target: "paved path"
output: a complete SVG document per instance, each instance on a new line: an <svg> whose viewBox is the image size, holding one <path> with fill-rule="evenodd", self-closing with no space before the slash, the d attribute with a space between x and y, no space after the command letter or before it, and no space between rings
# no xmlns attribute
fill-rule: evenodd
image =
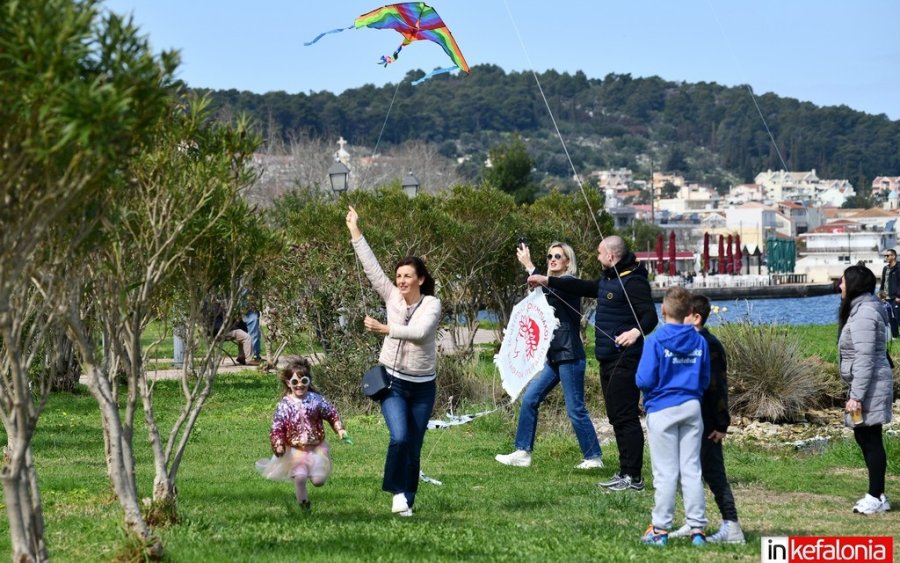
<svg viewBox="0 0 900 563"><path fill-rule="evenodd" d="M224 357L221 362L217 374L222 374L235 373L245 371L259 371L261 375L266 372L257 367L249 366L235 365L228 357ZM181 377L182 370L178 369L166 369L154 370L152 369L147 371L148 379L155 380L166 380L177 379ZM493 330L487 330L479 329L476 334L474 341L475 345L495 343L495 334ZM452 343L450 337L445 333L441 333L438 340L438 345L441 351L445 352L452 348ZM320 360L321 354L311 356L312 363L315 363ZM285 365L285 358L283 355L279 362L279 369ZM87 382L86 377L82 376L80 383L85 385ZM462 338L467 337L463 331Z"/></svg>

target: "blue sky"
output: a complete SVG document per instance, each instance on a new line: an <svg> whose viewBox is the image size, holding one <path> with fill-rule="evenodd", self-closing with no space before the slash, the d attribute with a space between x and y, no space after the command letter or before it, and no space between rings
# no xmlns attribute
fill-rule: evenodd
<svg viewBox="0 0 900 563"><path fill-rule="evenodd" d="M900 120L900 43L895 36L900 17L900 3L896 0L618 0L430 0L451 30L470 66L489 63L510 71L555 69L561 72L584 71L589 78L600 78L612 72L690 82L715 82L725 85L750 84L757 94L771 92L824 106L840 105ZM437 45L421 41L405 47L396 63L384 69L375 62L398 47L402 36L390 30L360 29L327 36L311 47L302 46L321 32L351 25L357 16L384 4L374 0L265 0L258 2L227 0L106 0L105 7L118 13L131 13L156 50L177 48L183 56L180 77L193 87L248 90L261 93L278 89L290 93L328 90L336 93L365 84L397 83L409 71L448 66L449 60Z"/></svg>

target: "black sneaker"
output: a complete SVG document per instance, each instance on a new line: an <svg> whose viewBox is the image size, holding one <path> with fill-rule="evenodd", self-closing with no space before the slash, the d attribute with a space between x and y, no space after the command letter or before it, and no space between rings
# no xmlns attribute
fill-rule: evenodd
<svg viewBox="0 0 900 563"><path fill-rule="evenodd" d="M635 480L629 475L624 475L618 483L609 486L608 489L614 491L620 491L631 490L640 491L644 490L645 486L642 477Z"/></svg>
<svg viewBox="0 0 900 563"><path fill-rule="evenodd" d="M311 504L309 500L299 501L299 505L302 511L307 512L311 511Z"/></svg>

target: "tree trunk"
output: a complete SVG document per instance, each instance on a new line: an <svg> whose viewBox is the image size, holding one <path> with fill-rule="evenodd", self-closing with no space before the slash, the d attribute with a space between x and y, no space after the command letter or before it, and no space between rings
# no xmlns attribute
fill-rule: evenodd
<svg viewBox="0 0 900 563"><path fill-rule="evenodd" d="M42 562L49 560L43 536L43 521L39 505L35 506L35 500L39 501L39 496L34 495L33 482L28 473L33 472L33 466L29 467L23 464L17 473L7 473L8 466L4 470L2 479L11 539L12 557L13 562Z"/></svg>
<svg viewBox="0 0 900 563"><path fill-rule="evenodd" d="M116 495L123 509L126 528L143 541L150 540L152 534L141 513L134 474L130 448L125 443L126 438L119 415L118 405L108 380L100 370L93 366L86 366L89 378L88 388L97 401L100 409L103 430L108 451L107 455L108 471Z"/></svg>
<svg viewBox="0 0 900 563"><path fill-rule="evenodd" d="M4 495L9 526L13 561L18 562L36 561L38 557L29 550L30 542L27 533L27 527L20 502L21 498L20 490L21 480L21 474L8 474L4 467L3 481Z"/></svg>
<svg viewBox="0 0 900 563"><path fill-rule="evenodd" d="M46 545L44 539L45 526L43 517L42 504L36 471L33 457L30 445L26 452L25 467L24 469L31 509L28 525L35 550L39 557L39 560L44 561L49 559Z"/></svg>
<svg viewBox="0 0 900 563"><path fill-rule="evenodd" d="M75 356L75 348L63 329L53 336L54 348L48 360L52 390L70 392L76 388L81 374L80 366Z"/></svg>

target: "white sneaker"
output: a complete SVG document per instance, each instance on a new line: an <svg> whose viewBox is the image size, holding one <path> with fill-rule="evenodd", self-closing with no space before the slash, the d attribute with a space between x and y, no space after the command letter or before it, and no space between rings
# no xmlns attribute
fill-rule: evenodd
<svg viewBox="0 0 900 563"><path fill-rule="evenodd" d="M506 465L520 467L527 467L531 465L531 453L524 450L517 450L509 454L499 454L494 457L499 462Z"/></svg>
<svg viewBox="0 0 900 563"><path fill-rule="evenodd" d="M723 520L720 529L715 533L707 537L706 541L710 543L718 543L741 544L745 544L745 538L741 527L738 521Z"/></svg>
<svg viewBox="0 0 900 563"><path fill-rule="evenodd" d="M401 513L410 510L406 497L404 493L398 493L393 496L392 505L392 513Z"/></svg>
<svg viewBox="0 0 900 563"><path fill-rule="evenodd" d="M398 516L403 517L409 517L413 516L413 510L410 508L407 509L398 513Z"/></svg>
<svg viewBox="0 0 900 563"><path fill-rule="evenodd" d="M582 462L575 466L575 469L585 470L602 468L604 467L602 461L600 457L597 457L589 459L584 459Z"/></svg>
<svg viewBox="0 0 900 563"><path fill-rule="evenodd" d="M888 503L887 508L881 498L877 498L867 494L864 498L857 502L853 509L853 513L866 514L873 514L887 511L890 508Z"/></svg>
<svg viewBox="0 0 900 563"><path fill-rule="evenodd" d="M885 511L889 511L891 510L891 506L889 501L885 494L882 493L880 497L884 510Z"/></svg>
<svg viewBox="0 0 900 563"><path fill-rule="evenodd" d="M691 530L691 525L685 524L675 531L668 534L668 538L677 538L686 537L690 536Z"/></svg>

